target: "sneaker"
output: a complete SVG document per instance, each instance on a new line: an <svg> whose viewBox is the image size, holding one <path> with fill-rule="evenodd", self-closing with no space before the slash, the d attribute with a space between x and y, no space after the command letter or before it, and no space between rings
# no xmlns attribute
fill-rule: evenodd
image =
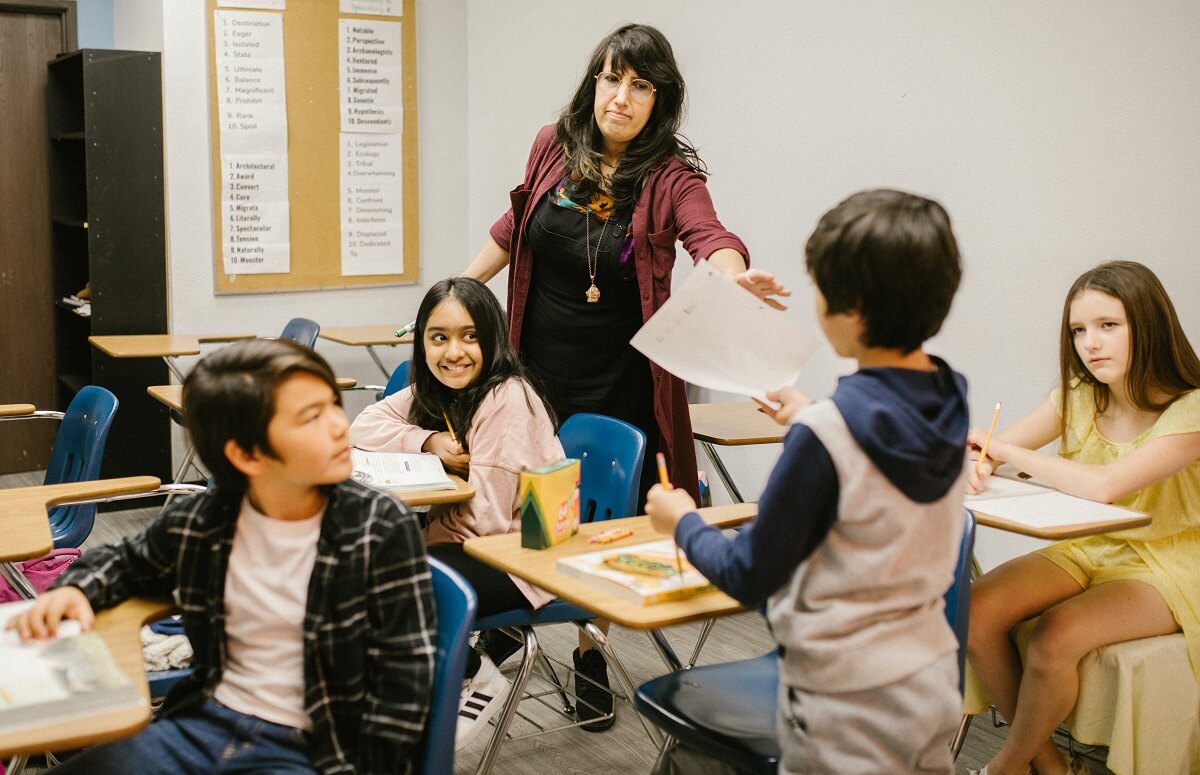
<svg viewBox="0 0 1200 775"><path fill-rule="evenodd" d="M512 655L522 650L523 644L502 631L498 630L487 630L480 633L475 647L486 654L496 666L500 666Z"/></svg>
<svg viewBox="0 0 1200 775"><path fill-rule="evenodd" d="M595 649L582 653L577 648L573 653L574 666L577 674L575 678L575 692L579 701L576 705L578 718L582 721L601 719L581 726L583 730L597 732L609 729L615 721L613 714L613 695L608 689L609 685L606 663L601 653Z"/></svg>
<svg viewBox="0 0 1200 775"><path fill-rule="evenodd" d="M474 677L464 681L460 700L455 739L455 751L459 750L471 744L487 726L489 721L504 704L511 685L487 655L481 654L481 665Z"/></svg>

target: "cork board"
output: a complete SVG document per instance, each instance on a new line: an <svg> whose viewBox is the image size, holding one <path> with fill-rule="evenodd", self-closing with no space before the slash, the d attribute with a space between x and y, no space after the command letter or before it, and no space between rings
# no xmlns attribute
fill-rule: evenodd
<svg viewBox="0 0 1200 775"><path fill-rule="evenodd" d="M388 0L401 8L401 17L340 13L338 0L286 0L286 10L276 11L218 6L218 0L207 0L214 223L214 290L216 294L277 292L414 283L419 280L419 217L415 0ZM224 228L222 200L224 193L219 112L217 33L214 12L218 10L281 15L286 96L290 269L287 273L255 274L226 274ZM402 274L343 275L340 163L339 19L400 23L403 115L400 148L402 199L401 209L403 270Z"/></svg>

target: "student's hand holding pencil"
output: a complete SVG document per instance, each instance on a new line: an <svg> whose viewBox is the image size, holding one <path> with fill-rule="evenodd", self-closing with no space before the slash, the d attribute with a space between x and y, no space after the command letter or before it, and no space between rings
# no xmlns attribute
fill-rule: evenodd
<svg viewBox="0 0 1200 775"><path fill-rule="evenodd" d="M982 493L986 488L986 481L995 468L989 460L999 460L997 447L1003 448L1003 442L992 439L1001 407L998 401L986 433L977 428L970 429L968 433L968 448L977 451L976 455L969 456L967 491L972 495Z"/></svg>
<svg viewBox="0 0 1200 775"><path fill-rule="evenodd" d="M676 489L656 483L649 491L645 508L645 512L651 519L652 526L656 531L670 535L674 534L676 524L684 515L697 509L696 503L684 489Z"/></svg>
<svg viewBox="0 0 1200 775"><path fill-rule="evenodd" d="M446 469L465 477L469 471L470 456L462 447L458 439L448 431L433 433L422 445L422 451L436 454L442 462Z"/></svg>

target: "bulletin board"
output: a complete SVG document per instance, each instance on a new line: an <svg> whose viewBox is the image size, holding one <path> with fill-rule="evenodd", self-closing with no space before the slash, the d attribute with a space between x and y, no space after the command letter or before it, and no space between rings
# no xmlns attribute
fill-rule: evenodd
<svg viewBox="0 0 1200 775"><path fill-rule="evenodd" d="M391 3L400 9L401 16L340 13L338 0L286 0L284 10L260 10L248 6L264 4L248 0L245 4L207 0L214 215L214 291L218 294L279 292L369 286L418 282L420 269L416 28L414 14L415 0L373 0L377 3ZM226 274L223 234L223 174L219 104L215 10L276 14L282 17L287 129L287 194L290 216L290 271L268 274ZM402 130L400 139L402 200L401 205L403 272L394 274L342 275L341 116L339 82L339 18L401 23Z"/></svg>

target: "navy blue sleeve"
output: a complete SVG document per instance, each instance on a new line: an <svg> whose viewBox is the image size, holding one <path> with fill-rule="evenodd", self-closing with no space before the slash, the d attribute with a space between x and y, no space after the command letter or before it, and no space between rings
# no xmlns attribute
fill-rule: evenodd
<svg viewBox="0 0 1200 775"><path fill-rule="evenodd" d="M693 565L717 586L747 607L758 608L775 592L786 583L796 569L825 538L836 518L839 487L835 469L828 453L811 429L804 425L794 425L785 438L783 451L760 498L756 518L731 541L716 528L705 524L697 513L687 514L677 525L675 539Z"/></svg>

